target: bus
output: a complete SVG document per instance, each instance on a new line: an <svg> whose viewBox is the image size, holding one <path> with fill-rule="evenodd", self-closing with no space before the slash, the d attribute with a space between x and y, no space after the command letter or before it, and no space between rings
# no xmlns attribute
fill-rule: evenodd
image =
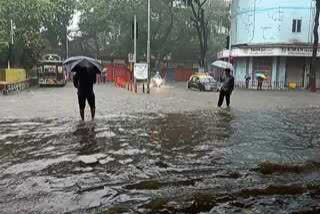
<svg viewBox="0 0 320 214"><path fill-rule="evenodd" d="M67 82L66 73L65 69L63 68L63 64L62 60L60 56L56 54L48 54L43 56L41 60L40 60L37 68L39 77L38 82L40 86L40 87L49 86L65 86Z"/></svg>

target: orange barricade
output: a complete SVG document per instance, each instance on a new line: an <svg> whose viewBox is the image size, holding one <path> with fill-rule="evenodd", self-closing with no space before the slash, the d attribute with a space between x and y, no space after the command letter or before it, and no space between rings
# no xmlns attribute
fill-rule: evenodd
<svg viewBox="0 0 320 214"><path fill-rule="evenodd" d="M130 80L131 74L130 70L125 66L123 65L114 64L110 64L106 66L107 71L106 78L107 76L107 81L116 81L117 79L117 77L121 77L124 80L128 82Z"/></svg>
<svg viewBox="0 0 320 214"><path fill-rule="evenodd" d="M129 89L129 86L131 82L131 75L132 75L130 71L126 66L117 64L110 64L106 66L107 71L106 76L106 81L113 82L115 83L116 87L127 88Z"/></svg>
<svg viewBox="0 0 320 214"><path fill-rule="evenodd" d="M128 82L125 78L121 77L116 77L116 79L115 83L117 87L126 88L127 87L129 83Z"/></svg>

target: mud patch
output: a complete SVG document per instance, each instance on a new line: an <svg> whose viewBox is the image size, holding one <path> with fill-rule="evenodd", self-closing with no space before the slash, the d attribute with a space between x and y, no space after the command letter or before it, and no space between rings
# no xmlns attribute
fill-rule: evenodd
<svg viewBox="0 0 320 214"><path fill-rule="evenodd" d="M257 169L254 170L265 175L270 175L276 173L280 173L278 174L285 173L303 173L315 171L320 171L320 163L318 162L313 162L309 161L304 164L297 165L281 164L269 162L266 162L260 163Z"/></svg>

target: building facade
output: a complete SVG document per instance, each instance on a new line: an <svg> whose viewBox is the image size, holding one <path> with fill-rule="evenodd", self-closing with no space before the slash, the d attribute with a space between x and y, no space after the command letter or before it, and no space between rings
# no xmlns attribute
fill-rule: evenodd
<svg viewBox="0 0 320 214"><path fill-rule="evenodd" d="M287 88L289 85L304 88L308 87L308 77L312 52L313 32L315 9L315 4L313 0L233 0L231 7L231 18L230 49L221 51L218 55L219 59L227 58L231 55L235 68L234 75L238 85L244 83L246 75L251 77L250 86L255 88L256 82L256 73L264 73L267 77L263 87L272 88ZM320 78L317 74L317 86L320 87ZM315 68L320 71L320 63L318 63Z"/></svg>

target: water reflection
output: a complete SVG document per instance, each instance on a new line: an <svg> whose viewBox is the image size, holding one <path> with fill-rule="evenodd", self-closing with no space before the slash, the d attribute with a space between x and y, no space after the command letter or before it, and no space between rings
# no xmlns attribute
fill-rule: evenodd
<svg viewBox="0 0 320 214"><path fill-rule="evenodd" d="M95 131L96 127L96 123L94 122L83 123L82 121L78 123L74 132L75 140L78 141L80 145L78 149L78 155L88 155L93 154L97 152L99 152L100 149L96 138L96 133Z"/></svg>
<svg viewBox="0 0 320 214"><path fill-rule="evenodd" d="M258 207L261 213L269 213L265 210L275 211L281 206L269 201L271 196L277 199L288 212L301 207L294 195L304 196L302 205L312 205L320 194L319 182L320 172L319 156L320 144L320 131L316 128L320 126L320 109L284 110L272 112L239 112L232 109L166 114L115 115L92 122L85 123L59 119L30 121L10 120L0 121L0 198L7 198L0 202L0 209L5 213L24 212L23 207L31 208L36 212L58 213L64 210L76 213L95 213L97 207L103 210L113 210L117 213L125 212L156 213L164 209L171 213L183 213L218 212L227 208L233 211L241 206L250 209L250 204ZM95 158L91 163L80 162L83 155ZM258 196L249 201L247 197ZM300 191L293 191L294 187ZM260 205L265 203L269 206Z"/></svg>

